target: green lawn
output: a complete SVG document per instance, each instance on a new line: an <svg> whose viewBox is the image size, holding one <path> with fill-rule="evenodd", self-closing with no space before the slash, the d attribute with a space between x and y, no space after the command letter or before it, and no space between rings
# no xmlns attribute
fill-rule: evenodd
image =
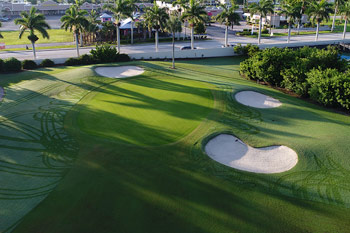
<svg viewBox="0 0 350 233"><path fill-rule="evenodd" d="M1 146L0 159L2 184L0 198L0 220L0 232L15 226L14 233L60 232L177 232L346 232L350 227L350 167L349 150L350 121L349 117L241 78L238 73L241 58L214 58L177 62L177 70L171 70L169 62L131 62L126 64L142 66L147 72L138 77L120 80L97 77L92 66L31 71L2 77L0 85L6 85L6 97L0 106L2 125L0 129ZM207 140L221 132L233 134L252 146L285 145L298 152L299 162L292 170L278 174L257 174L240 171L222 165L212 160L202 151ZM241 105L234 100L233 94L242 90L255 90L279 99L284 105L274 109L255 109Z"/></svg>
<svg viewBox="0 0 350 233"><path fill-rule="evenodd" d="M39 38L39 40L35 43L39 44L46 43L52 43L69 42L73 42L73 33L66 31L62 29L52 29L48 30L48 34L49 32L50 39L43 39L40 33L36 33L36 34ZM29 32L27 32L23 35L21 39L18 38L19 34L19 31L2 31L1 34L2 34L4 38L0 39L0 43L4 43L7 45L16 45L27 44L31 44L27 37L29 34Z"/></svg>

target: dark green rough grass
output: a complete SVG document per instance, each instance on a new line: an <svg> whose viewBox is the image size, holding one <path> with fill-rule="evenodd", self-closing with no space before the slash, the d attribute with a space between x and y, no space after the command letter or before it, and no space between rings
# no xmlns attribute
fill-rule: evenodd
<svg viewBox="0 0 350 233"><path fill-rule="evenodd" d="M152 73L156 71L158 77L195 80L211 85L215 99L214 109L195 131L176 143L161 146L149 147L125 144L121 139L113 141L82 132L79 128L77 122L82 111L90 111L84 105L88 99L82 100L81 104L72 109L66 118L65 126L80 143L80 152L75 165L58 186L42 203L23 219L14 232L75 232L253 232L349 232L350 226L350 199L349 125L350 121L348 117L284 94L272 89L242 79L238 74L240 59L236 58L213 59L179 62L176 70L168 69L170 63L156 62L144 62L130 63L143 66L149 71L143 75L153 79ZM299 162L292 170L280 174L266 175L243 172L219 164L206 156L202 148L210 137L221 132L228 132L234 134L254 147L282 144L290 147L298 152ZM250 108L236 102L231 94L243 90L256 90L283 101L283 107L263 110ZM94 110L103 117L106 110ZM138 128L131 128L130 131L137 132ZM133 93L135 99L140 93Z"/></svg>

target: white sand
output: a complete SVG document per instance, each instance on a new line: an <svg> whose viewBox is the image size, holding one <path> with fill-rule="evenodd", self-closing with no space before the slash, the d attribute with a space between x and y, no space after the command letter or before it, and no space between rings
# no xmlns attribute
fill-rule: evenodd
<svg viewBox="0 0 350 233"><path fill-rule="evenodd" d="M260 108L273 108L281 106L283 104L278 100L273 98L257 92L253 91L241 91L235 95L235 99L240 103L251 107Z"/></svg>
<svg viewBox="0 0 350 233"><path fill-rule="evenodd" d="M205 147L206 153L214 160L222 164L241 170L258 173L280 173L291 169L297 164L298 160L297 153L291 149L285 146L273 146L262 148L255 148L251 147L232 135L224 134L220 134L209 141Z"/></svg>
<svg viewBox="0 0 350 233"><path fill-rule="evenodd" d="M100 75L103 76L113 78L124 78L128 77L135 76L142 74L144 71L145 70L140 67L134 66L118 66L114 67L99 67L95 69L95 72Z"/></svg>
<svg viewBox="0 0 350 233"><path fill-rule="evenodd" d="M4 97L4 93L5 95L3 87L0 87L0 102Z"/></svg>

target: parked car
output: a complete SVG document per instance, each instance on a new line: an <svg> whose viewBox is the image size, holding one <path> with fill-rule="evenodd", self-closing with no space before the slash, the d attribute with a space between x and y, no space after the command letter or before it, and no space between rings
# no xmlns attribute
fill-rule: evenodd
<svg viewBox="0 0 350 233"><path fill-rule="evenodd" d="M179 49L181 50L191 50L191 46L184 46ZM197 49L195 46L194 49Z"/></svg>
<svg viewBox="0 0 350 233"><path fill-rule="evenodd" d="M5 17L0 17L0 21L2 22L6 22L9 21L9 18Z"/></svg>

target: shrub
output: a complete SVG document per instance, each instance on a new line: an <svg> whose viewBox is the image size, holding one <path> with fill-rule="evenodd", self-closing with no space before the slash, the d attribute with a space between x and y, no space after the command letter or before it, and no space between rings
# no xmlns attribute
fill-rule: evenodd
<svg viewBox="0 0 350 233"><path fill-rule="evenodd" d="M80 60L80 64L84 65L88 65L96 63L95 62L92 56L92 55L85 54L81 56L78 58Z"/></svg>
<svg viewBox="0 0 350 233"><path fill-rule="evenodd" d="M0 60L0 72L3 72L4 68L4 62L1 58Z"/></svg>
<svg viewBox="0 0 350 233"><path fill-rule="evenodd" d="M90 51L91 54L93 59L94 60L99 63L106 63L115 62L117 59L117 55L118 55L116 47L106 44L103 45L98 45L97 44L96 49Z"/></svg>
<svg viewBox="0 0 350 233"><path fill-rule="evenodd" d="M31 60L25 60L23 61L22 62L22 68L25 69L29 70L36 69L38 67L35 61Z"/></svg>
<svg viewBox="0 0 350 233"><path fill-rule="evenodd" d="M11 57L13 58L11 58L4 60L4 65L3 63L4 71L7 72L17 72L21 71L22 67L22 65L20 61L15 58Z"/></svg>
<svg viewBox="0 0 350 233"><path fill-rule="evenodd" d="M196 23L194 27L194 30L195 34L202 34L206 33L206 28L204 24L205 23L200 22L198 23Z"/></svg>
<svg viewBox="0 0 350 233"><path fill-rule="evenodd" d="M252 56L261 50L259 48L257 45L253 45L249 44L245 46L240 45L242 44L237 44L234 48L234 52L238 54L242 54L242 55L251 57Z"/></svg>
<svg viewBox="0 0 350 233"><path fill-rule="evenodd" d="M324 70L314 69L307 74L308 77L307 80L310 86L309 92L311 99L312 99L326 106L341 107L350 110L350 80L349 73L342 73L335 69L328 69Z"/></svg>
<svg viewBox="0 0 350 233"><path fill-rule="evenodd" d="M43 67L53 67L55 64L52 60L48 59L44 59L41 63L40 65Z"/></svg>
<svg viewBox="0 0 350 233"><path fill-rule="evenodd" d="M118 54L118 56L116 58L115 62L127 62L131 60L129 56L126 54Z"/></svg>
<svg viewBox="0 0 350 233"><path fill-rule="evenodd" d="M269 33L268 29L264 29L260 32L263 34L268 34Z"/></svg>
<svg viewBox="0 0 350 233"><path fill-rule="evenodd" d="M77 58L69 58L69 59L65 61L64 65L69 66L74 66L79 65L81 64L79 59Z"/></svg>

